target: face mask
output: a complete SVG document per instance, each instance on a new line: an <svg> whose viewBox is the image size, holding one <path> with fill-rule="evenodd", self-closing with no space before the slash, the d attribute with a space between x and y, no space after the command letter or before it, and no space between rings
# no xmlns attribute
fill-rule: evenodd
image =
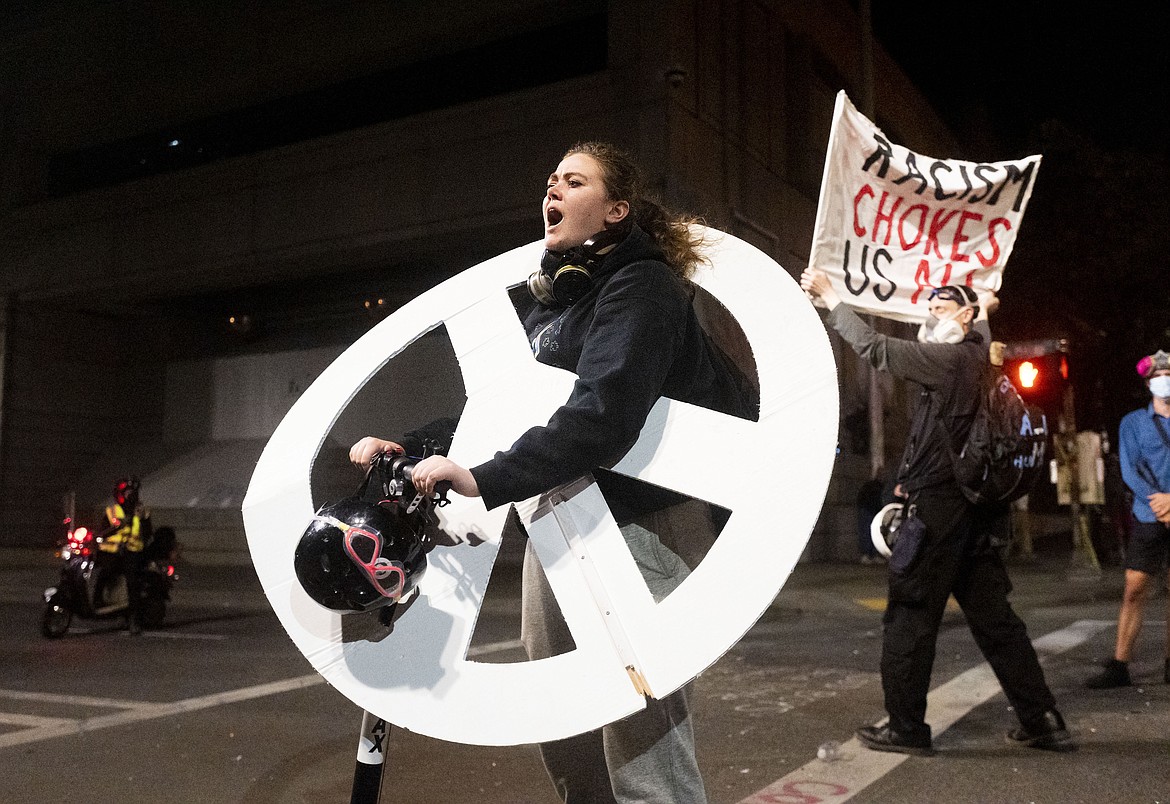
<svg viewBox="0 0 1170 804"><path fill-rule="evenodd" d="M1164 399L1170 398L1170 376L1157 376L1150 379L1149 384L1150 391L1155 396Z"/></svg>
<svg viewBox="0 0 1170 804"><path fill-rule="evenodd" d="M962 326L956 319L964 308L961 308L943 320L930 315L918 330L918 341L925 343L960 343L966 335Z"/></svg>

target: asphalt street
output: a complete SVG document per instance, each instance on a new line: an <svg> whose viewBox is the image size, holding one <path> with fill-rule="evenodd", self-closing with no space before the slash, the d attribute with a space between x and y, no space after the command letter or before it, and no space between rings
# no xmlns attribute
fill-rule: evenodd
<svg viewBox="0 0 1170 804"><path fill-rule="evenodd" d="M1057 754L1009 746L1002 735L1016 723L956 609L948 612L939 641L929 712L939 753L931 759L874 753L856 745L853 730L883 717L878 663L885 570L879 566L810 563L799 566L767 612L737 646L696 680L691 693L699 757L712 804L816 804L820 802L1170 802L1170 686L1161 681L1166 609L1164 592L1153 602L1139 640L1134 687L1105 691L1086 690L1082 683L1111 652L1122 578L1118 567L1088 573L1077 555L1057 544L1043 545L1034 562L1012 562L1013 601L1039 648L1046 673L1079 746L1075 753ZM55 582L56 565L50 551L0 550L0 756L4 802L348 802L362 712L321 680L280 627L249 564L185 564L164 627L132 639L113 622L77 621L63 640L45 640L39 632L43 588ZM484 747L446 743L392 728L381 802L554 802L534 746ZM517 568L503 565L495 572L473 645L481 661L519 661ZM836 760L818 760L818 748L840 742Z"/></svg>

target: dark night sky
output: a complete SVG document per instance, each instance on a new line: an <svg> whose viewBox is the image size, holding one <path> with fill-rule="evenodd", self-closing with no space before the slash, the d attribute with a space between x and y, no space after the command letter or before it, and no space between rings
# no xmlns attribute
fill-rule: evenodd
<svg viewBox="0 0 1170 804"><path fill-rule="evenodd" d="M887 0L872 4L874 35L904 68L956 132L966 152L934 156L993 161L1041 153L1045 158L1001 289L1001 310L992 321L997 337L1009 339L1061 336L1070 338L1079 425L1114 428L1121 414L1149 399L1132 369L1139 357L1161 346L1170 350L1170 316L1165 289L1168 276L1165 242L1170 229L1167 62L1170 7L1144 3L1142 12L1124 10L1123 5L1014 2L943 3L920 0Z"/></svg>
<svg viewBox="0 0 1170 804"><path fill-rule="evenodd" d="M982 112L994 131L1010 147L1021 144L1031 128L1054 118L1111 150L1166 148L1167 54L1166 38L1170 12L1165 4L1145 4L1142 13L1124 11L1125 3L1076 8L1066 3L990 0L986 2L940 3L935 0L889 0L873 3L873 23L876 35L948 119L958 126L979 119Z"/></svg>

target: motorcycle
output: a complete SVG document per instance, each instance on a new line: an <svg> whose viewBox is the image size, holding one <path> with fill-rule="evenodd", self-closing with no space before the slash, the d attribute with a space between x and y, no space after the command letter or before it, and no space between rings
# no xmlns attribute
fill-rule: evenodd
<svg viewBox="0 0 1170 804"><path fill-rule="evenodd" d="M45 589L43 594L46 607L42 617L41 630L44 637L54 639L64 636L75 616L84 619L110 619L125 616L129 607L126 579L117 567L116 554L105 553L99 549L104 537L82 526L69 529L65 542L57 552L64 561L58 585ZM178 578L175 564L178 548L174 530L169 527L159 527L143 551L138 616L139 624L145 628L157 628L163 623L172 587Z"/></svg>

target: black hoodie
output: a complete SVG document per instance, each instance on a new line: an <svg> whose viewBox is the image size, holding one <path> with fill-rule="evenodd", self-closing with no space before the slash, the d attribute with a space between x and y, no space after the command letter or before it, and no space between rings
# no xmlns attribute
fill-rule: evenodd
<svg viewBox="0 0 1170 804"><path fill-rule="evenodd" d="M747 418L758 417L728 359L711 343L701 328L691 304L691 288L671 271L652 238L635 225L629 235L595 268L591 290L570 308L548 308L522 294L512 296L538 361L574 372L578 378L567 401L554 413L546 425L530 428L507 450L471 469L487 508L531 497L581 476L597 467L615 464L635 442L649 412L660 396Z"/></svg>
<svg viewBox="0 0 1170 804"><path fill-rule="evenodd" d="M936 485L955 482L953 456L961 452L980 404L988 362L988 347L983 339L991 334L985 322L980 322L958 343L921 343L880 334L867 325L848 305L840 303L825 318L864 360L875 368L920 385L921 389L896 480L907 494Z"/></svg>

